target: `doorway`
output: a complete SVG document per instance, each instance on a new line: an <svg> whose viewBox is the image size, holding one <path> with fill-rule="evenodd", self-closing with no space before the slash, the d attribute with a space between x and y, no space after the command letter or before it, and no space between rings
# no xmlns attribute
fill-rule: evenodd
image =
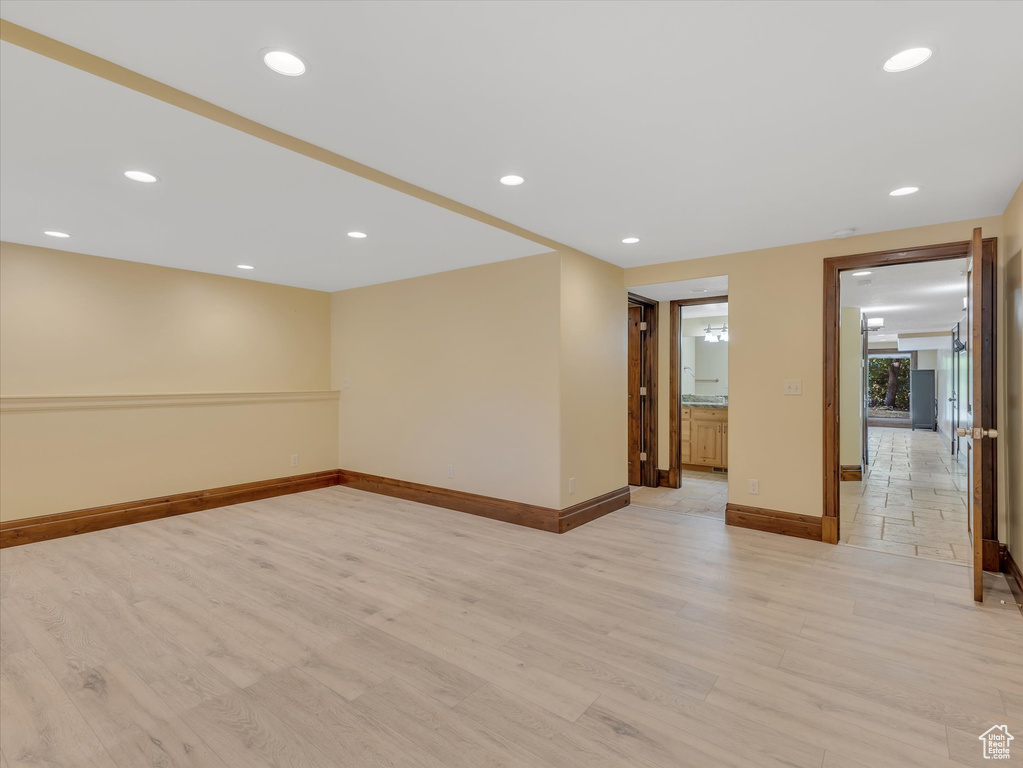
<svg viewBox="0 0 1023 768"><path fill-rule="evenodd" d="M657 468L658 486L633 489L632 503L686 516L708 517L724 521L728 495L728 359L729 337L727 276L721 276L633 287L629 290L658 302L657 313L661 330L657 374L657 390L660 444L656 454L648 454L648 462ZM638 386L633 376L631 387Z"/></svg>
<svg viewBox="0 0 1023 768"><path fill-rule="evenodd" d="M899 516L912 525L934 513L952 531L958 524L968 533L967 564L971 567L974 599L983 599L982 570L1001 570L997 537L996 463L995 362L995 238L984 240L978 228L969 242L825 259L824 494L823 539L831 544L840 542L842 526L897 525ZM917 352L910 371L929 371L932 376L919 375L917 407L921 426L934 422L934 429L913 429L918 419L911 414L910 430L880 427L868 435L866 471L877 480L870 496L842 506L853 494L842 489L842 437L862 433L860 424L841 421L848 413L842 386L842 349L854 348L858 357L863 344L856 334L861 327L874 332L876 345L895 343L898 352ZM937 387L929 391L926 385L936 372L938 349L951 355L956 346L950 330L890 333L885 318L898 314L904 302L892 302L886 307L874 306L853 324L841 297L844 277L863 277L888 267L943 262L962 259L962 286L955 286L970 338L956 363L948 357L942 364L969 370L965 376L955 381L945 376L944 408ZM966 454L959 465L936 430L956 431L957 447L964 447ZM969 426L952 427L948 404L957 399L961 404L956 418ZM934 356L929 368L920 369L919 359L921 355ZM969 393L961 396L962 380L969 382ZM936 336L941 340L937 347L930 347ZM886 507L891 513L873 514ZM860 401L869 409L868 396ZM945 289L935 285L935 295ZM955 385L957 398L949 394ZM960 466L963 476L955 477ZM917 503L926 494L925 504Z"/></svg>
<svg viewBox="0 0 1023 768"><path fill-rule="evenodd" d="M658 302L630 291L628 298L628 453L628 482L630 486L658 487L658 475L656 463L657 449L657 392L658 346L657 334Z"/></svg>

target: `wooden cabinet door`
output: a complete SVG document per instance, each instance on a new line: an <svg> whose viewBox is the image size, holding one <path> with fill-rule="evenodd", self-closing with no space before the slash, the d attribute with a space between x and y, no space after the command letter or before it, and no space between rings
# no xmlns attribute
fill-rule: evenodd
<svg viewBox="0 0 1023 768"><path fill-rule="evenodd" d="M714 421L707 421L694 419L692 429L691 441L692 447L692 463L711 466L721 466L722 456L722 438L721 423Z"/></svg>
<svg viewBox="0 0 1023 768"><path fill-rule="evenodd" d="M722 437L721 460L720 466L727 469L728 463L728 425L726 423L722 425Z"/></svg>

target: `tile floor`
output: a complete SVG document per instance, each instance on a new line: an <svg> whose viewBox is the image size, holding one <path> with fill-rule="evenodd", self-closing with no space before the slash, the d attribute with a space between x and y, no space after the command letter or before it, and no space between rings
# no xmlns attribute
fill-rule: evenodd
<svg viewBox="0 0 1023 768"><path fill-rule="evenodd" d="M714 518L724 520L727 500L728 478L727 473L711 473L682 470L681 487L677 489L663 488L633 487L631 500L633 504L680 514Z"/></svg>
<svg viewBox="0 0 1023 768"><path fill-rule="evenodd" d="M970 540L967 528L967 469L964 461L957 461L951 456L947 439L943 434L902 429L870 427L868 435L868 447L871 460L866 478L861 482L845 482L841 483L840 528L841 543L897 554L968 563L971 556Z"/></svg>

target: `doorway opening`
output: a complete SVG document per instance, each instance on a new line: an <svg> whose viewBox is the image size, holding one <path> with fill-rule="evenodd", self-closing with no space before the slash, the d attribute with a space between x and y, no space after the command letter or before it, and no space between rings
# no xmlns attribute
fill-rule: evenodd
<svg viewBox="0 0 1023 768"><path fill-rule="evenodd" d="M658 471L658 488L641 488L633 492L632 503L682 514L724 520L728 493L728 361L729 333L727 277L722 276L634 287L632 291L657 300L660 325L665 331L661 344L658 371L661 448L654 458Z"/></svg>
<svg viewBox="0 0 1023 768"><path fill-rule="evenodd" d="M995 239L983 240L978 229L969 242L825 259L824 540L903 555L958 562L973 569L974 599L982 599L982 571L1001 569L997 539L996 463L995 420Z"/></svg>

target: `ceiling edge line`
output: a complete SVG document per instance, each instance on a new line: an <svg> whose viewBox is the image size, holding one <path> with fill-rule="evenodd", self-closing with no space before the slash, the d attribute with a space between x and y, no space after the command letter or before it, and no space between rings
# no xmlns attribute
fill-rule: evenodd
<svg viewBox="0 0 1023 768"><path fill-rule="evenodd" d="M275 129L181 90L7 20L0 18L0 40L7 42L220 124L351 174L559 252L569 252L590 256L584 252L442 195L371 167L320 146Z"/></svg>

